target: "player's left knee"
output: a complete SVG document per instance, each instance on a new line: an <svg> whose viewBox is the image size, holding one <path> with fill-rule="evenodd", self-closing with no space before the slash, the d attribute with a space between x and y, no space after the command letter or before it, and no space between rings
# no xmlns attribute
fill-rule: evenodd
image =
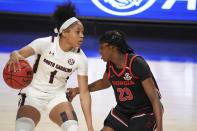
<svg viewBox="0 0 197 131"><path fill-rule="evenodd" d="M69 120L65 121L64 123L62 123L61 127L63 131L79 131L78 122L75 120Z"/></svg>

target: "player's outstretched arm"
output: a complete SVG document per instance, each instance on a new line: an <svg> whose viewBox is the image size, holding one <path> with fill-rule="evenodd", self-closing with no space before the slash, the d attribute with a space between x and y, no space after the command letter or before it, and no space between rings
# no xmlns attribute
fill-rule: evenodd
<svg viewBox="0 0 197 131"><path fill-rule="evenodd" d="M10 58L6 66L8 66L10 72L10 68L13 63L14 71L15 72L16 71L15 66L15 64L17 64L19 68L20 71L21 68L19 62L19 60L26 60L24 59L34 54L34 52L33 48L30 47L30 46L26 46L20 49L21 50L17 50L13 51L10 55Z"/></svg>
<svg viewBox="0 0 197 131"><path fill-rule="evenodd" d="M155 116L157 127L157 131L163 131L162 120L162 113L163 115L162 107L160 102L159 97L155 89L152 78L150 77L148 78L143 81L142 82L143 87L152 104L153 108L153 109Z"/></svg>
<svg viewBox="0 0 197 131"><path fill-rule="evenodd" d="M88 131L93 131L92 120L91 105L91 98L90 93L88 89L88 77L86 76L82 76L78 75L78 82L80 94L80 100L82 109L84 114L88 129Z"/></svg>
<svg viewBox="0 0 197 131"><path fill-rule="evenodd" d="M112 85L111 84L107 77L107 73L104 73L103 78L95 81L95 82L92 83L88 85L88 89L91 93L92 92L108 88ZM75 96L80 93L79 88L77 87L75 88L68 88L69 93L68 94L69 100L72 101Z"/></svg>
<svg viewBox="0 0 197 131"><path fill-rule="evenodd" d="M100 79L88 85L88 88L90 92L92 92L105 89L110 87L111 85L111 84L107 77L108 74L105 72L102 79Z"/></svg>

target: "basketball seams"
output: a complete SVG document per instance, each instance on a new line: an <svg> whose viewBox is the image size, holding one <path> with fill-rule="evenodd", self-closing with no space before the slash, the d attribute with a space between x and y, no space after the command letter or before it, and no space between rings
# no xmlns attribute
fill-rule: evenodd
<svg viewBox="0 0 197 131"><path fill-rule="evenodd" d="M29 76L19 76L10 74L4 73L4 75L8 75L17 77L30 78L31 78L31 76L27 77Z"/></svg>
<svg viewBox="0 0 197 131"><path fill-rule="evenodd" d="M26 86L20 83L14 79L10 78L5 79L8 80L10 79L13 84L13 81L21 86Z"/></svg>
<svg viewBox="0 0 197 131"><path fill-rule="evenodd" d="M11 79L11 86L13 87L13 82ZM12 80L12 71L11 73L11 78Z"/></svg>

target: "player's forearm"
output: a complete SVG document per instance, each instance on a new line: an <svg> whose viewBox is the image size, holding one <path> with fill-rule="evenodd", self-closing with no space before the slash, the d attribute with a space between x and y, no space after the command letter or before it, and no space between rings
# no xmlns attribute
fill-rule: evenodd
<svg viewBox="0 0 197 131"><path fill-rule="evenodd" d="M92 119L91 106L91 97L89 92L88 91L84 93L81 93L80 96L80 100L82 109L84 114L88 129L91 130L93 129L92 123Z"/></svg>
<svg viewBox="0 0 197 131"><path fill-rule="evenodd" d="M88 88L89 92L92 92L105 89L111 86L106 84L103 82L103 79L100 79L88 85ZM80 94L79 88L74 88L74 89L76 93L76 94Z"/></svg>
<svg viewBox="0 0 197 131"><path fill-rule="evenodd" d="M24 47L19 50L14 50L10 55L10 57L14 57L21 58L21 57L26 58L34 54L35 53L32 47L28 46L26 46Z"/></svg>
<svg viewBox="0 0 197 131"><path fill-rule="evenodd" d="M92 92L105 89L109 87L109 85L105 84L103 80L104 79L100 79L88 85L88 88L90 92Z"/></svg>
<svg viewBox="0 0 197 131"><path fill-rule="evenodd" d="M19 55L25 58L26 58L33 55L35 53L32 47L28 46L26 46L20 49L21 50L16 51Z"/></svg>
<svg viewBox="0 0 197 131"><path fill-rule="evenodd" d="M152 104L153 104L153 109L156 121L157 127L157 131L163 131L163 125L162 127L163 123L162 125L162 119L163 113L161 105L159 100L155 100Z"/></svg>
<svg viewBox="0 0 197 131"><path fill-rule="evenodd" d="M153 78L149 78L145 80L143 82L142 80L142 85L146 93L149 98L149 100L150 100L153 107L153 111L155 116L157 127L157 131L163 131L162 120L162 113L163 115L161 104L157 93L153 84L152 79Z"/></svg>

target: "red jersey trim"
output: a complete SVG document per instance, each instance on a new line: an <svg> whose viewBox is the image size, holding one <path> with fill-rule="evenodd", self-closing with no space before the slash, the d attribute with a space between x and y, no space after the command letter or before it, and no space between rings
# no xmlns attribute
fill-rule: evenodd
<svg viewBox="0 0 197 131"><path fill-rule="evenodd" d="M154 115L153 111L152 113L146 114L144 113L136 115L130 118L135 118L142 117L146 115Z"/></svg>
<svg viewBox="0 0 197 131"><path fill-rule="evenodd" d="M113 109L111 111L111 115L116 119L126 126L127 127L128 127L128 123L127 125L124 121L114 114Z"/></svg>
<svg viewBox="0 0 197 131"><path fill-rule="evenodd" d="M112 70L115 74L115 75L119 77L124 73L126 66L127 68L127 63L128 53L126 53L125 57L125 61L124 66L122 70L119 74L115 72L117 71L114 70L114 67L112 65Z"/></svg>
<svg viewBox="0 0 197 131"><path fill-rule="evenodd" d="M132 57L130 61L129 68L130 68L129 72L132 77L136 79L139 79L139 77L133 75L133 73L131 71L131 67L133 60L139 55L136 55Z"/></svg>
<svg viewBox="0 0 197 131"><path fill-rule="evenodd" d="M108 73L108 77L107 77L109 81L110 77L110 71L111 63L109 61Z"/></svg>
<svg viewBox="0 0 197 131"><path fill-rule="evenodd" d="M52 36L51 41L53 44L54 42L54 36Z"/></svg>

